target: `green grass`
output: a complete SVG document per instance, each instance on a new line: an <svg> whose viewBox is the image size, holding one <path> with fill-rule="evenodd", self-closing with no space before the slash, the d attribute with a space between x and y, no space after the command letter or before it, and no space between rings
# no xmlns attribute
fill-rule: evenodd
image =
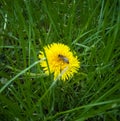
<svg viewBox="0 0 120 121"><path fill-rule="evenodd" d="M75 0L71 1L67 0L17 0L9 1L11 0L1 0L0 3L0 121L102 121L120 121L120 0L81 0ZM81 63L81 67L77 74L72 78L65 82L60 81L54 82L52 75L48 76L45 75L38 61L38 52L43 49L43 46L54 42L58 42L63 43L69 46L71 50L75 51Z"/></svg>

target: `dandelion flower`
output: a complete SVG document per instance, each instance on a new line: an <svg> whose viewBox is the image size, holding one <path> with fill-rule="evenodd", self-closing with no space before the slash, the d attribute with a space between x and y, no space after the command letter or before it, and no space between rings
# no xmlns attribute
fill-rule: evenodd
<svg viewBox="0 0 120 121"><path fill-rule="evenodd" d="M78 61L77 56L74 56L72 52L71 52L69 47L66 45L59 43L54 43L44 47L44 52L40 51L39 58L40 59L46 58L48 60L43 60L40 64L43 69L47 75L48 73L49 75L49 72L54 74L54 80L60 75L63 70L62 76L61 74L61 79L65 81L66 80L73 76L75 72L76 73L77 73L80 66L80 62Z"/></svg>

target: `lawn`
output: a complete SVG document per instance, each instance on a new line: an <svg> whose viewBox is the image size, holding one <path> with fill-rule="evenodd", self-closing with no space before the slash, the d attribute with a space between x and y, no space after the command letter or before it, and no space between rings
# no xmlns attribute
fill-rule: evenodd
<svg viewBox="0 0 120 121"><path fill-rule="evenodd" d="M56 1L50 0L0 0L0 121L120 121L120 0L54 0ZM42 51L47 59L47 54L44 47L50 47L52 43L60 44L60 43L70 48L70 51L79 62L79 66L73 76L70 75L68 79L62 80L62 75L67 72L62 68L56 78L51 70L51 65L48 61L55 55L49 57L48 59L42 60L39 56ZM67 65L68 69L71 67L70 74L77 61L71 61L75 59L69 59L66 57L62 57L59 54L61 60ZM45 73L45 69L40 65L44 60L46 63L46 68L48 69L49 75ZM68 55L67 51L58 47L63 54L64 51Z"/></svg>

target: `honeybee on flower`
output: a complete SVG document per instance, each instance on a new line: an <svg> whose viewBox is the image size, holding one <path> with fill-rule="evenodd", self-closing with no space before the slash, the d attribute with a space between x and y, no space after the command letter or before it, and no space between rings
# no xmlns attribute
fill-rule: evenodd
<svg viewBox="0 0 120 121"><path fill-rule="evenodd" d="M67 58L64 56L60 54L57 56L62 60L64 60L62 61L69 64L69 62L68 58Z"/></svg>
<svg viewBox="0 0 120 121"><path fill-rule="evenodd" d="M48 60L41 61L40 64L42 68L43 66L43 70L44 70L46 74L49 74L49 71L54 74L54 80L60 75L63 70L65 70L63 74L62 72L61 79L65 81L66 80L73 76L75 72L76 73L77 73L79 68L80 68L80 62L78 60L77 56L74 56L72 52L71 52L69 47L68 46L61 43L54 43L49 45L48 45L44 47L44 52L40 51L39 58L40 59L46 58Z"/></svg>

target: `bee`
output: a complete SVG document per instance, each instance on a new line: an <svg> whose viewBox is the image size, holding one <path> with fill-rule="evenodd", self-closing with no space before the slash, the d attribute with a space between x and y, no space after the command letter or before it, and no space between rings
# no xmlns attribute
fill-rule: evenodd
<svg viewBox="0 0 120 121"><path fill-rule="evenodd" d="M69 64L69 59L66 57L60 54L57 56L64 62L68 64Z"/></svg>

